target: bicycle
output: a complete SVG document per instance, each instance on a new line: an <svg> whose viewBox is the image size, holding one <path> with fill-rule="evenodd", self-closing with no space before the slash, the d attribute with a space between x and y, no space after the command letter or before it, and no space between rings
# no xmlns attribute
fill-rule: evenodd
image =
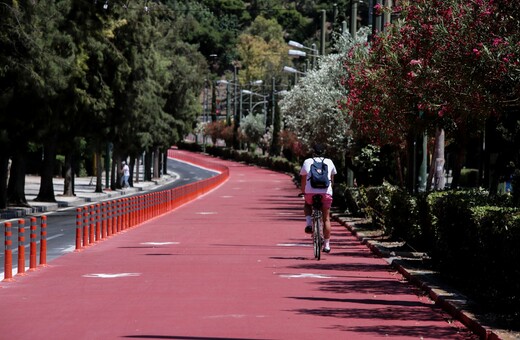
<svg viewBox="0 0 520 340"><path fill-rule="evenodd" d="M324 237L323 236L323 229L322 210L321 212L322 206L322 195L315 195L311 198L313 199L312 210L312 233L313 245L314 257L318 260L320 260Z"/></svg>

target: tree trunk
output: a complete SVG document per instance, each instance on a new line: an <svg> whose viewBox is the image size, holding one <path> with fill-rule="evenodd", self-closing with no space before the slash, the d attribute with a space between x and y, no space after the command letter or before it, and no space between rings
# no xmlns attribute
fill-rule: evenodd
<svg viewBox="0 0 520 340"><path fill-rule="evenodd" d="M416 189L416 176L417 172L416 155L416 139L414 133L409 133L407 137L407 154L406 185L409 193L415 193Z"/></svg>
<svg viewBox="0 0 520 340"><path fill-rule="evenodd" d="M159 148L156 148L153 156L154 156L153 174L153 178L160 178L160 172L159 174L160 166L160 153Z"/></svg>
<svg viewBox="0 0 520 340"><path fill-rule="evenodd" d="M98 193L102 193L103 191L102 175L103 171L102 157L100 152L98 151L97 151L94 156L96 160L96 185L95 192Z"/></svg>
<svg viewBox="0 0 520 340"><path fill-rule="evenodd" d="M144 180L147 181L151 181L152 179L152 170L151 172L152 164L153 160L152 155L150 152L146 152L145 154L144 161Z"/></svg>
<svg viewBox="0 0 520 340"><path fill-rule="evenodd" d="M142 160L142 154L141 154L136 157L136 161L135 178L135 183L139 183L140 175L140 167Z"/></svg>
<svg viewBox="0 0 520 340"><path fill-rule="evenodd" d="M72 152L68 152L65 156L65 160L63 172L64 181L64 185L63 196L65 196L70 197L75 196L74 191L74 173L72 163Z"/></svg>
<svg viewBox="0 0 520 340"><path fill-rule="evenodd" d="M459 187L460 183L461 171L465 154L466 145L462 143L456 143L457 148L456 149L455 159L454 164L452 171L452 179L451 188L455 188Z"/></svg>
<svg viewBox="0 0 520 340"><path fill-rule="evenodd" d="M403 170L402 162L401 151L399 150L395 153L397 153L397 164L398 170L397 168L399 182L401 187L404 187L405 184Z"/></svg>
<svg viewBox="0 0 520 340"><path fill-rule="evenodd" d="M129 167L130 175L128 179L129 186L132 187L133 187L134 180L133 182L134 171L136 163L136 158L131 156L130 159Z"/></svg>
<svg viewBox="0 0 520 340"><path fill-rule="evenodd" d="M430 165L430 170L428 176L426 191L430 191L433 183L434 185L434 189L439 190L443 190L445 186L444 166L445 162L445 155L444 151L445 145L445 133L443 129L437 128L436 133L434 144L434 151L432 155L432 161Z"/></svg>
<svg viewBox="0 0 520 340"><path fill-rule="evenodd" d="M7 208L7 183L9 175L9 157L2 145L2 149L0 151L0 209L4 209Z"/></svg>
<svg viewBox="0 0 520 340"><path fill-rule="evenodd" d="M44 157L42 163L40 189L35 201L44 202L56 202L55 197L53 181L54 174L54 170L56 155L56 137L53 136L46 141L44 145Z"/></svg>
<svg viewBox="0 0 520 340"><path fill-rule="evenodd" d="M166 151L162 153L163 157L163 164L162 162L163 174L165 174L165 176L168 172L167 166L168 158L168 150L166 150Z"/></svg>
<svg viewBox="0 0 520 340"><path fill-rule="evenodd" d="M445 133L443 129L437 129L436 134L435 144L436 154L436 158L434 159L435 165L435 178L434 176L435 188L437 190L443 190L445 187L445 183L446 181L444 173L445 157Z"/></svg>
<svg viewBox="0 0 520 340"><path fill-rule="evenodd" d="M25 195L25 161L26 151L25 147L21 147L23 148L14 151L12 157L12 161L9 178L7 192L7 199L8 205L29 207L30 206L27 201Z"/></svg>
<svg viewBox="0 0 520 340"><path fill-rule="evenodd" d="M116 190L116 189L118 186L116 182L116 169L117 163L115 159L115 153L113 153L112 156L111 172L110 181L111 185L110 186L111 190Z"/></svg>

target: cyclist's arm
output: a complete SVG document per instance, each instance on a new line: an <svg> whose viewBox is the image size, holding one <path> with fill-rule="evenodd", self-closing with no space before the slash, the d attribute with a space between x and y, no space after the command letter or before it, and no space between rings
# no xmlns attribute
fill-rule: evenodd
<svg viewBox="0 0 520 340"><path fill-rule="evenodd" d="M301 180L300 185L302 193L305 194L305 190L306 184L307 175L301 175Z"/></svg>

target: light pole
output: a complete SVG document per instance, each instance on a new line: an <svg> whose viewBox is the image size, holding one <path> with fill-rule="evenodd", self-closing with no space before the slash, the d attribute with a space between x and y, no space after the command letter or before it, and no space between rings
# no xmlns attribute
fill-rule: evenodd
<svg viewBox="0 0 520 340"><path fill-rule="evenodd" d="M312 52L310 55L313 59L312 60L312 68L314 69L316 66L316 61L317 53L316 44L312 44L310 48L305 46L302 44L298 42L291 40L288 43L289 46L296 47L296 48L308 50ZM291 56L300 57L298 56L306 57L307 53L303 51L291 49L290 51L289 49L289 55Z"/></svg>
<svg viewBox="0 0 520 340"><path fill-rule="evenodd" d="M242 90L241 93L246 94L250 96L250 104L249 113L250 115L253 111L254 107L260 104L263 104L264 120L264 125L266 125L267 121L267 108L266 104L268 103L267 99L270 95L264 95L260 94L247 90ZM258 96L262 98L263 100L257 103L253 106L252 105L252 96Z"/></svg>
<svg viewBox="0 0 520 340"><path fill-rule="evenodd" d="M283 69L283 71L288 73L292 73L304 75L307 73L298 70L292 67L286 66L284 66Z"/></svg>

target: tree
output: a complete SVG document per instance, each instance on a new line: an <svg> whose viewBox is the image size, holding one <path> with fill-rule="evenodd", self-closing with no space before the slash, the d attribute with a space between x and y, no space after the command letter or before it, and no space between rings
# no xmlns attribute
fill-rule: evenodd
<svg viewBox="0 0 520 340"><path fill-rule="evenodd" d="M240 125L240 129L246 140L250 148L253 143L256 147L263 136L266 132L264 118L265 120L265 115L261 114L253 115L255 114L249 114L241 120Z"/></svg>
<svg viewBox="0 0 520 340"><path fill-rule="evenodd" d="M37 3L26 1L20 1L12 4L2 3L2 19L6 34L1 36L2 52L2 58L5 62L5 69L1 72L2 114L2 125L5 130L3 141L13 157L13 164L9 181L7 198L11 204L23 205L27 204L24 192L25 175L24 156L29 141L46 141L45 160L51 159L55 148L55 136L63 129L62 120L64 109L56 105L59 101L61 92L66 87L71 68L71 38L60 29L64 22L64 14L69 10L69 1ZM38 198L46 195L50 191L53 200L53 192L49 185L49 176L44 176Z"/></svg>
<svg viewBox="0 0 520 340"><path fill-rule="evenodd" d="M518 72L497 72L504 68L504 58L489 58L481 62L483 55L496 53L491 46L499 46L504 37L497 37L495 21L499 20L512 21L496 2L484 0L477 3L469 2L462 4L456 1L422 1L405 2L403 6L403 19L374 38L367 53L364 49L352 51L353 61L346 66L351 75L346 85L350 92L343 105L352 115L356 133L378 144L408 145L409 150L416 136L427 130L443 129L454 138L465 137L483 130L483 121L497 110L510 93L495 90L496 86L514 73L513 79L518 79ZM463 151L467 141L458 139L459 151ZM514 61L507 64L514 69ZM499 21L499 26L508 26ZM510 2L503 0L504 5Z"/></svg>
<svg viewBox="0 0 520 340"><path fill-rule="evenodd" d="M238 38L237 51L242 65L238 80L242 83L246 83L260 79L265 81L266 83L274 77L280 77L284 65L290 63L288 55L288 48L283 38L283 31L281 26L273 19L269 20L259 15L255 20Z"/></svg>
<svg viewBox="0 0 520 340"><path fill-rule="evenodd" d="M350 35L339 36L336 47L338 52L320 58L317 69L309 70L289 92L282 98L280 108L285 119L286 127L295 133L305 146L310 147L317 142L328 146L329 154L342 158L348 144L350 124L347 112L342 111L338 105L339 100L345 95L345 89L342 84L343 80L347 75L343 67L344 57L355 42L351 39ZM360 34L359 39L366 39L366 35Z"/></svg>

